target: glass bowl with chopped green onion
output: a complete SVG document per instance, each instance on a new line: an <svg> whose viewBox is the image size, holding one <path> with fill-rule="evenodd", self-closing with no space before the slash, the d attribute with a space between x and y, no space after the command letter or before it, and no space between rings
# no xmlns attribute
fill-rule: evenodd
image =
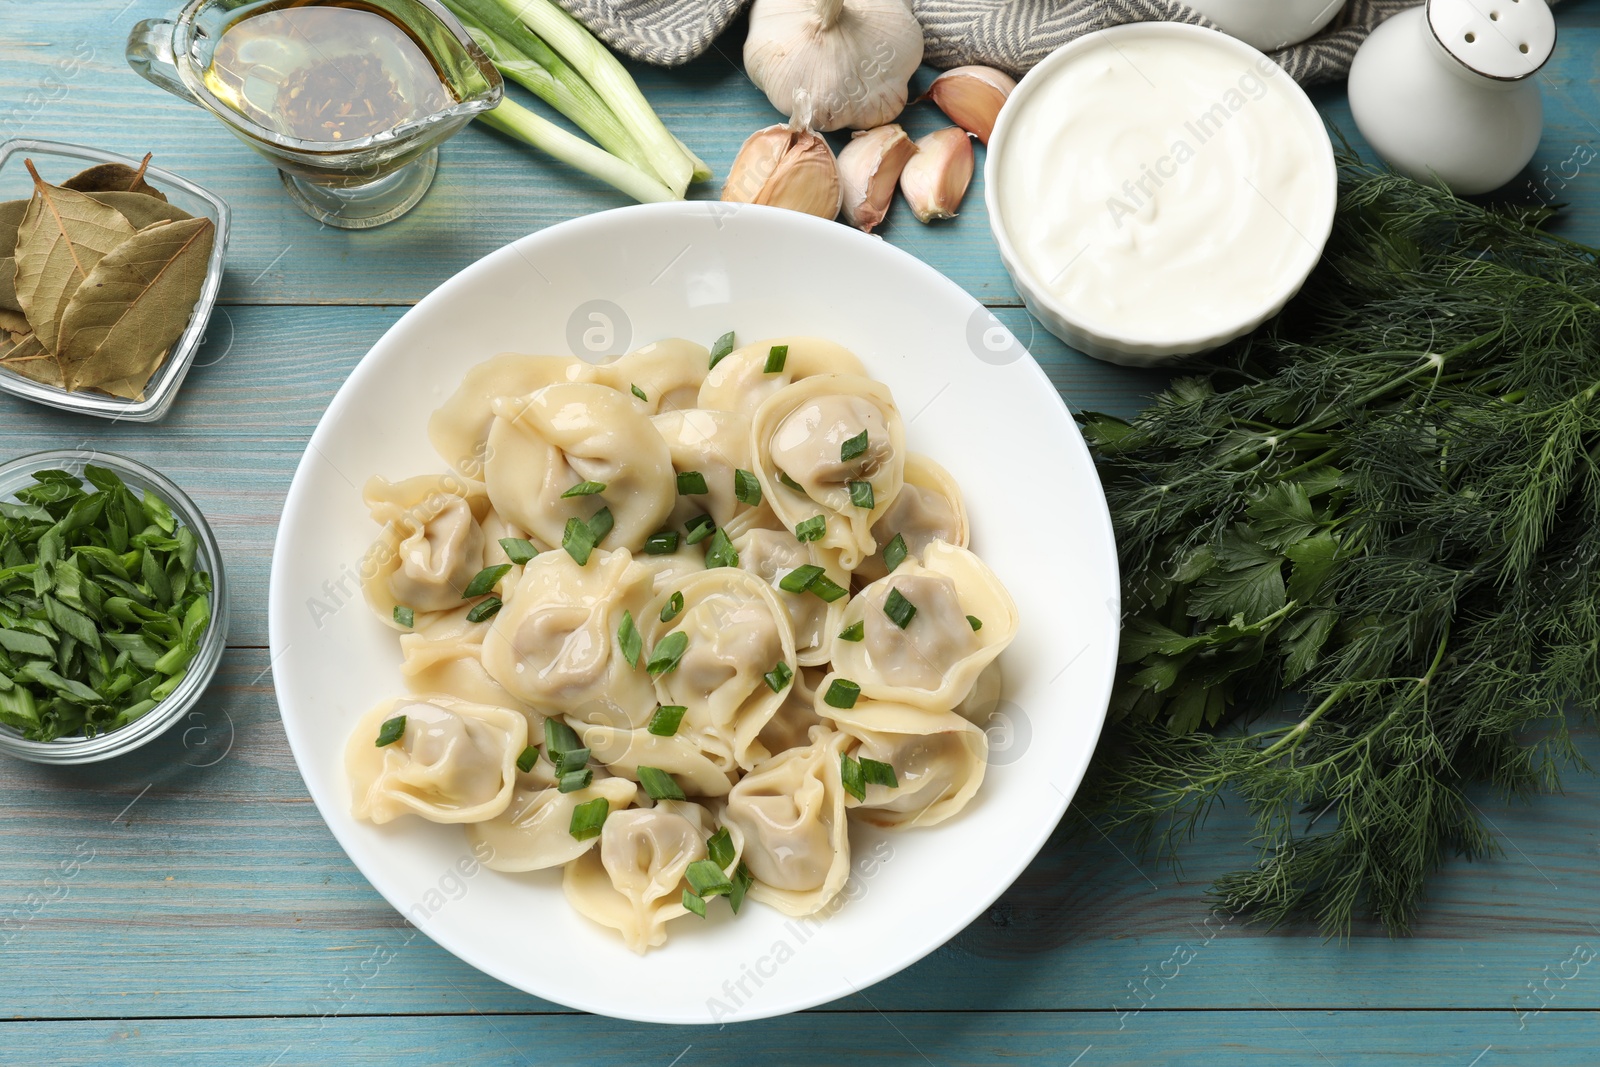
<svg viewBox="0 0 1600 1067"><path fill-rule="evenodd" d="M0 751L41 764L91 763L126 753L158 736L197 704L220 663L228 629L228 594L220 551L203 514L177 484L144 464L113 453L84 448L33 453L0 465Z"/></svg>

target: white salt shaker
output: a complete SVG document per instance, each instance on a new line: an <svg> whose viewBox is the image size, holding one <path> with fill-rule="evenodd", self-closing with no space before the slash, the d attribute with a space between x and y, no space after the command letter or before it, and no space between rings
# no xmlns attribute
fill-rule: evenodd
<svg viewBox="0 0 1600 1067"><path fill-rule="evenodd" d="M1427 0L1426 6L1403 11L1378 26L1356 54L1349 76L1349 99L1354 119L1362 134L1393 169L1422 181L1439 180L1459 195L1485 193L1507 184L1529 163L1538 145L1543 126L1541 93L1533 76L1548 61L1556 42L1556 24L1545 0Z"/></svg>
<svg viewBox="0 0 1600 1067"><path fill-rule="evenodd" d="M1308 39L1324 28L1345 5L1345 0L1186 0L1187 6L1210 19L1227 33L1265 52L1271 52Z"/></svg>

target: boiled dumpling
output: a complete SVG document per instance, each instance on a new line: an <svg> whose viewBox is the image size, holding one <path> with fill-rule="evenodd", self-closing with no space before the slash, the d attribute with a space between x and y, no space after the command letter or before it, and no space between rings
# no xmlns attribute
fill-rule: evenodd
<svg viewBox="0 0 1600 1067"><path fill-rule="evenodd" d="M700 387L709 369L709 352L704 346L682 339L674 338L653 343L596 368L596 380L638 400L647 414L696 408ZM636 388L645 395L641 400L632 390Z"/></svg>
<svg viewBox="0 0 1600 1067"><path fill-rule="evenodd" d="M567 866L563 884L567 898L577 912L600 924L618 931L630 949L641 954L666 942L666 922L689 913L681 901L689 864L707 857L706 839L697 823L666 807L624 810L610 814L601 830L599 848L587 853Z"/></svg>
<svg viewBox="0 0 1600 1067"><path fill-rule="evenodd" d="M870 583L888 573L882 555L883 550L897 534L902 538L910 555L918 556L935 540L965 548L969 545L969 525L965 505L956 482L945 469L926 456L913 452L906 455L904 483L900 492L874 524L872 532L878 550L863 560L854 573L861 579Z"/></svg>
<svg viewBox="0 0 1600 1067"><path fill-rule="evenodd" d="M756 529L744 534L732 543L739 555L739 567L767 582L788 611L794 633L797 657L800 665L813 666L828 662L833 636L837 631L847 603L843 594L850 586L850 574L839 563L839 553L815 543L802 543L787 531ZM799 568L808 565L822 567L825 577L839 587L840 597L830 602L810 591L792 593L779 588L782 580Z"/></svg>
<svg viewBox="0 0 1600 1067"><path fill-rule="evenodd" d="M826 673L820 669L803 667L785 692L785 700L758 736L758 741L770 753L775 755L793 748L804 747L810 743L810 729L823 723L816 710L817 688Z"/></svg>
<svg viewBox="0 0 1600 1067"><path fill-rule="evenodd" d="M522 774L507 809L494 819L468 825L467 833L475 854L487 868L508 872L524 872L564 865L593 848L598 839L577 840L569 833L573 812L578 805L603 797L612 815L632 805L638 792L636 784L624 778L598 777L586 788L561 794L548 774L534 776ZM536 767L549 767L542 759Z"/></svg>
<svg viewBox="0 0 1600 1067"><path fill-rule="evenodd" d="M495 400L506 397L521 397L558 381L593 381L595 368L573 357L529 355L506 353L491 358L471 368L454 394L429 418L428 431L430 442L453 470L468 477L481 480L487 454L487 440L494 417L492 406Z"/></svg>
<svg viewBox="0 0 1600 1067"><path fill-rule="evenodd" d="M590 749L593 758L616 774L637 780L640 766L654 767L671 775L686 794L692 796L715 797L725 795L731 787L737 769L725 758L712 758L681 727L677 736L665 737L650 733L646 727L630 728L625 723L593 721L600 717L591 715L589 721L573 718L568 720L584 746Z"/></svg>
<svg viewBox="0 0 1600 1067"><path fill-rule="evenodd" d="M373 519L384 528L363 561L361 571L363 589L369 605L385 624L401 630L393 615L397 605L421 613L449 610L462 604L462 592L484 565L485 539L480 523L488 513L489 501L483 485L451 475L415 477L394 484L376 476L368 482L363 495Z"/></svg>
<svg viewBox="0 0 1600 1067"><path fill-rule="evenodd" d="M496 399L483 476L490 499L501 516L551 545L561 545L569 518L588 522L603 508L610 511L613 526L598 543L604 547L640 550L648 536L662 527L676 501L676 479L667 445L632 397L596 383L562 383L545 387L525 397ZM582 483L598 483L605 488L592 494L564 496Z"/></svg>
<svg viewBox="0 0 1600 1067"><path fill-rule="evenodd" d="M735 470L750 470L750 419L738 413L694 409L685 411L670 411L654 417L651 422L667 443L675 470L679 473L699 473L705 481L707 492L703 494L679 494L667 526L682 531L688 521L702 515L709 515L717 527L725 527L750 506L736 499Z"/></svg>
<svg viewBox="0 0 1600 1067"><path fill-rule="evenodd" d="M465 604L455 610L436 615L417 626L416 632L405 634L399 639L402 656L401 674L409 690L418 694L441 693L470 702L514 709L532 716L534 710L506 690L484 668L481 656L483 640L492 624L471 622L466 618L473 606ZM534 716L530 721L530 730L541 720Z"/></svg>
<svg viewBox="0 0 1600 1067"><path fill-rule="evenodd" d="M865 800L848 797L845 805L863 821L880 827L900 829L937 825L961 811L983 783L988 753L987 738L981 729L954 712L938 712L899 703L862 700L849 710L820 706L834 726L857 741L847 752L854 758L869 758L893 767L898 784L894 787L874 783L865 785Z"/></svg>
<svg viewBox="0 0 1600 1067"><path fill-rule="evenodd" d="M731 352L710 369L699 392L698 403L699 408L753 414L765 399L791 383L813 375L824 374L864 375L865 371L858 358L848 350L832 342L812 337L778 337L746 345ZM767 372L773 349L779 346L786 347L782 370Z"/></svg>
<svg viewBox="0 0 1600 1067"><path fill-rule="evenodd" d="M352 787L354 816L382 824L409 812L439 823L471 823L493 818L509 805L516 778L516 760L527 744L527 722L515 711L435 695L428 700L404 699L387 701L360 718L346 745L346 771ZM376 743L385 721L404 715L404 730L398 740L379 748Z"/></svg>
<svg viewBox="0 0 1600 1067"><path fill-rule="evenodd" d="M777 516L791 529L820 515L827 523L819 544L839 551L843 567L852 570L875 550L872 528L901 490L905 458L904 432L901 417L888 389L874 380L854 375L817 375L802 380L772 395L757 411L752 421L752 449L763 492ZM846 445L866 434L861 450L846 457ZM870 488L871 501L853 495L863 485Z"/></svg>

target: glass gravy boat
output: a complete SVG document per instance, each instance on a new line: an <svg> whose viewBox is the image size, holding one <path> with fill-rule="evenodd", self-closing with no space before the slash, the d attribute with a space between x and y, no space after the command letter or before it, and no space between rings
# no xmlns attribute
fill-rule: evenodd
<svg viewBox="0 0 1600 1067"><path fill-rule="evenodd" d="M133 69L152 83L214 114L236 136L274 163L292 200L325 225L348 229L370 228L398 218L421 200L436 172L438 146L477 115L499 105L504 85L498 72L455 18L434 0L191 0L173 20L146 20L132 28L125 55ZM429 91L436 106L376 133L347 140L308 140L272 127L249 108L220 99L206 77L226 33L246 20L272 12L304 13L312 8L334 8L380 16L401 29L431 65L438 84ZM380 63L357 52L325 53L333 45L301 33L301 57L321 63L342 77L340 66ZM287 80L294 72L274 67L270 60L249 68L252 88L276 95L273 79Z"/></svg>

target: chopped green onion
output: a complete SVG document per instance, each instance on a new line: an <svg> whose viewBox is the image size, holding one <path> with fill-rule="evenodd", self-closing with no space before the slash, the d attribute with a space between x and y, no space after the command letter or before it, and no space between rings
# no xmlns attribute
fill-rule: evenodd
<svg viewBox="0 0 1600 1067"><path fill-rule="evenodd" d="M597 797L574 807L569 825L569 833L576 840L588 840L599 836L609 813L609 802L603 797Z"/></svg>
<svg viewBox="0 0 1600 1067"><path fill-rule="evenodd" d="M685 800L686 796L671 775L661 769L641 764L637 769L639 781L650 797L656 800L670 799L675 800Z"/></svg>
<svg viewBox="0 0 1600 1067"><path fill-rule="evenodd" d="M745 897L754 880L746 865L742 861L735 871L732 878L732 889L728 896L730 908L736 915L741 907Z"/></svg>
<svg viewBox="0 0 1600 1067"><path fill-rule="evenodd" d="M780 483L791 490L806 496L805 489L785 472L780 470L778 477Z"/></svg>
<svg viewBox="0 0 1600 1067"><path fill-rule="evenodd" d="M590 757L590 750L586 747L565 748L559 753L554 761L557 775L567 775L581 770L586 767Z"/></svg>
<svg viewBox="0 0 1600 1067"><path fill-rule="evenodd" d="M562 794L576 792L586 788L593 782L593 770L585 767L560 774L558 778L558 792Z"/></svg>
<svg viewBox="0 0 1600 1067"><path fill-rule="evenodd" d="M779 589L794 594L800 594L805 592L817 578L824 575L824 567L808 564L797 568L791 571L780 580Z"/></svg>
<svg viewBox="0 0 1600 1067"><path fill-rule="evenodd" d="M565 723L553 717L544 721L545 748L552 762L556 762L561 753L582 748L576 733Z"/></svg>
<svg viewBox="0 0 1600 1067"><path fill-rule="evenodd" d="M685 872L685 877L696 894L704 899L727 894L732 891L732 884L727 873L713 859L702 859L689 864Z"/></svg>
<svg viewBox="0 0 1600 1067"><path fill-rule="evenodd" d="M781 692L792 680L793 672L786 663L780 661L768 672L764 673L763 677L770 689L776 693Z"/></svg>
<svg viewBox="0 0 1600 1067"><path fill-rule="evenodd" d="M671 554L677 551L679 542L679 535L674 531L661 531L651 535L644 544L644 553L651 555L662 555Z"/></svg>
<svg viewBox="0 0 1600 1067"><path fill-rule="evenodd" d="M762 499L762 491L759 479L754 473L743 469L736 469L734 474L735 494L737 500L751 506L756 506L760 504Z"/></svg>
<svg viewBox="0 0 1600 1067"><path fill-rule="evenodd" d="M850 642L861 642L864 638L864 622L859 620L848 626L838 634L839 639Z"/></svg>
<svg viewBox="0 0 1600 1067"><path fill-rule="evenodd" d="M707 545L705 560L707 569L714 569L720 567L738 567L740 557L725 530L718 529L712 536Z"/></svg>
<svg viewBox="0 0 1600 1067"><path fill-rule="evenodd" d="M680 495L703 495L709 492L704 474L695 470L677 473L677 490Z"/></svg>
<svg viewBox="0 0 1600 1067"><path fill-rule="evenodd" d="M825 575L821 575L810 584L808 591L826 603L832 603L847 595L847 589L832 580Z"/></svg>
<svg viewBox="0 0 1600 1067"><path fill-rule="evenodd" d="M598 545L614 527L614 517L609 508L603 507L590 518L587 524L594 544Z"/></svg>
<svg viewBox="0 0 1600 1067"><path fill-rule="evenodd" d="M642 650L643 640L636 626L630 611L625 610L618 628L618 643L624 657L631 668L637 668Z"/></svg>
<svg viewBox="0 0 1600 1067"><path fill-rule="evenodd" d="M914 604L902 595L898 588L892 588L885 601L883 608L885 614L902 630L907 627L915 615L917 610Z"/></svg>
<svg viewBox="0 0 1600 1067"><path fill-rule="evenodd" d="M561 545L579 566L586 566L597 542L588 524L578 518L568 518L565 528Z"/></svg>
<svg viewBox="0 0 1600 1067"><path fill-rule="evenodd" d="M409 629L414 627L415 615L413 608L397 605L393 608L393 620L402 627Z"/></svg>
<svg viewBox="0 0 1600 1067"><path fill-rule="evenodd" d="M853 505L868 510L874 509L875 504L873 488L870 482L862 481L850 481L848 485L850 498Z"/></svg>
<svg viewBox="0 0 1600 1067"><path fill-rule="evenodd" d="M710 858L718 867L726 870L734 861L736 853L728 828L724 826L719 828L707 841L707 851Z"/></svg>
<svg viewBox="0 0 1600 1067"><path fill-rule="evenodd" d="M847 679L835 678L824 695L824 702L832 707L847 710L854 707L860 695L860 686L856 683Z"/></svg>
<svg viewBox="0 0 1600 1067"><path fill-rule="evenodd" d="M483 622L497 614L503 606L503 602L498 597L490 596L478 602L467 614L466 618L468 622L473 623Z"/></svg>
<svg viewBox="0 0 1600 1067"><path fill-rule="evenodd" d="M795 536L799 541L804 542L819 540L826 531L826 518L822 515L817 515L798 524L795 528Z"/></svg>
<svg viewBox="0 0 1600 1067"><path fill-rule="evenodd" d="M785 366L789 345L773 345L769 350L768 356L764 366L764 374L774 374L782 372Z"/></svg>
<svg viewBox="0 0 1600 1067"><path fill-rule="evenodd" d="M688 889L684 889L682 893L682 905L689 911L702 918L706 918L707 912L705 900Z"/></svg>
<svg viewBox="0 0 1600 1067"><path fill-rule="evenodd" d="M896 533L895 537L881 550L887 573L892 573L908 556L908 548L902 534Z"/></svg>
<svg viewBox="0 0 1600 1067"><path fill-rule="evenodd" d="M655 677L675 670L687 647L688 635L680 630L668 634L657 643L647 664L647 670L651 677Z"/></svg>
<svg viewBox="0 0 1600 1067"><path fill-rule="evenodd" d="M845 791L860 801L865 801L865 780L862 765L847 754L841 754L841 781Z"/></svg>
<svg viewBox="0 0 1600 1067"><path fill-rule="evenodd" d="M403 735L406 727L407 718L404 714L387 719L381 726L376 741L376 747L385 747L399 741Z"/></svg>
<svg viewBox="0 0 1600 1067"><path fill-rule="evenodd" d="M462 595L462 599L475 599L492 591L497 583L513 568L511 563L487 567L481 570L469 583Z"/></svg>
<svg viewBox="0 0 1600 1067"><path fill-rule="evenodd" d="M685 523L686 531L684 542L689 545L694 545L705 539L716 529L714 521L708 514L701 514L690 519Z"/></svg>
<svg viewBox="0 0 1600 1067"><path fill-rule="evenodd" d="M891 788L898 788L898 780L892 765L865 757L861 757L859 761L866 784L876 784Z"/></svg>
<svg viewBox="0 0 1600 1067"><path fill-rule="evenodd" d="M664 623L669 622L679 614L684 609L684 598L681 591L675 591L669 598L668 602L663 607L659 615L660 621Z"/></svg>
<svg viewBox="0 0 1600 1067"><path fill-rule="evenodd" d="M507 537L499 540L499 544L513 564L524 565L538 555L538 549L528 540L517 538Z"/></svg>
<svg viewBox="0 0 1600 1067"><path fill-rule="evenodd" d="M983 625L982 620L975 616L967 614L966 618L971 628L974 632L981 630Z"/></svg>
<svg viewBox="0 0 1600 1067"><path fill-rule="evenodd" d="M841 462L848 462L864 454L867 450L869 438L868 431L864 429L859 434L844 441L841 446Z"/></svg>
<svg viewBox="0 0 1600 1067"><path fill-rule="evenodd" d="M585 480L575 485L563 493L560 498L564 499L599 494L604 492L606 488L605 483L589 480Z"/></svg>
<svg viewBox="0 0 1600 1067"><path fill-rule="evenodd" d="M648 403L648 395L636 384L630 384L630 392L641 401Z"/></svg>
<svg viewBox="0 0 1600 1067"><path fill-rule="evenodd" d="M709 367L713 368L723 359L733 351L735 340L734 331L729 331L717 338L710 351Z"/></svg>
<svg viewBox="0 0 1600 1067"><path fill-rule="evenodd" d="M539 757L539 751L535 746L529 745L521 752L516 761L516 768L523 773L531 772Z"/></svg>
<svg viewBox="0 0 1600 1067"><path fill-rule="evenodd" d="M669 737L675 735L687 710L685 706L673 705L662 705L654 712L647 726L648 732L656 736Z"/></svg>

